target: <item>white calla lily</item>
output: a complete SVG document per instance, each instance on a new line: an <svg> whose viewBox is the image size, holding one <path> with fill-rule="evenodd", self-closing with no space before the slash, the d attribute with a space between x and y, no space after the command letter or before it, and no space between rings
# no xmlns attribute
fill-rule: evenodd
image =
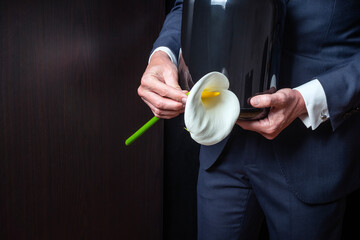
<svg viewBox="0 0 360 240"><path fill-rule="evenodd" d="M240 106L239 101L235 94L229 90L229 82L226 76L218 72L212 72L207 74L203 77L194 85L189 94L185 108L184 118L186 127L195 141L203 145L212 145L221 141L229 135L235 124L240 112Z"/></svg>

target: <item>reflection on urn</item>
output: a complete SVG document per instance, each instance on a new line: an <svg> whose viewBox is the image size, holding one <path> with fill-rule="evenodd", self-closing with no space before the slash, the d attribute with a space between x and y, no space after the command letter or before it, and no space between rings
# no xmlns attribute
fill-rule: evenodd
<svg viewBox="0 0 360 240"><path fill-rule="evenodd" d="M184 89L190 90L197 81L210 72L216 71L222 73L229 79L230 89L239 99L241 109L239 119L250 120L259 119L266 116L268 110L253 108L248 101L252 96L262 93L274 93L276 89L280 60L280 43L285 9L282 0L247 0L243 1L231 0L185 0L184 4L182 24L182 49L179 59L179 78L180 86Z"/></svg>

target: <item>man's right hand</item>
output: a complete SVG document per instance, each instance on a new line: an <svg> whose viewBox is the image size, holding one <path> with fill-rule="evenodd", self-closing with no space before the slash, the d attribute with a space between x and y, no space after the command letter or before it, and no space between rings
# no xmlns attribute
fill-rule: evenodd
<svg viewBox="0 0 360 240"><path fill-rule="evenodd" d="M177 116L184 111L184 107L187 99L186 91L182 91L178 83L178 73L177 68L166 53L162 51L158 51L153 54L141 80L141 84L138 89L138 93L145 103L149 106L156 117L165 119L169 119Z"/></svg>

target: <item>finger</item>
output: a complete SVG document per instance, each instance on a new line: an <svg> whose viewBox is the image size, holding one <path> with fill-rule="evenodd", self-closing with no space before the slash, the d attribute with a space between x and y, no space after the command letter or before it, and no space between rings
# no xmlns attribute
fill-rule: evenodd
<svg viewBox="0 0 360 240"><path fill-rule="evenodd" d="M285 94L282 92L277 92L273 94L265 94L252 97L250 101L251 105L257 108L277 107L284 106L286 102L287 98L286 94Z"/></svg>
<svg viewBox="0 0 360 240"><path fill-rule="evenodd" d="M272 129L272 127L269 122L266 118L261 120L247 121L239 121L238 119L237 123L239 126L246 130L253 131L257 132L263 135L264 134L270 134L269 128L270 129Z"/></svg>
<svg viewBox="0 0 360 240"><path fill-rule="evenodd" d="M260 95L252 97L250 100L251 105L254 107L259 108L263 108L270 107L271 105L271 96L268 94L263 94L265 95Z"/></svg>
<svg viewBox="0 0 360 240"><path fill-rule="evenodd" d="M165 83L156 79L147 78L143 78L141 86L145 89L151 92L153 92L163 97L168 98L174 100L178 102L185 102L187 98L187 96L183 91L168 85Z"/></svg>
<svg viewBox="0 0 360 240"><path fill-rule="evenodd" d="M256 120L254 121L239 121L238 119L237 123L239 126L246 130L254 131L259 132L261 132L261 129L263 129L265 124L262 122Z"/></svg>
<svg viewBox="0 0 360 240"><path fill-rule="evenodd" d="M237 121L237 124L244 129L247 130L256 132L260 134L267 139L271 140L275 138L280 132L281 131L269 130L269 127L264 129L268 129L264 131L263 128L264 126L268 125L263 122L255 121Z"/></svg>
<svg viewBox="0 0 360 240"><path fill-rule="evenodd" d="M145 100L150 103L157 109L161 110L162 111L180 111L184 109L184 103L176 101L175 100L163 97L153 92L146 92L148 93L141 97L143 98L141 99Z"/></svg>
<svg viewBox="0 0 360 240"><path fill-rule="evenodd" d="M184 109L181 109L177 111L169 110L162 110L158 109L153 105L149 102L144 99L143 100L150 108L156 117L165 119L169 119L177 116L183 112L184 112Z"/></svg>

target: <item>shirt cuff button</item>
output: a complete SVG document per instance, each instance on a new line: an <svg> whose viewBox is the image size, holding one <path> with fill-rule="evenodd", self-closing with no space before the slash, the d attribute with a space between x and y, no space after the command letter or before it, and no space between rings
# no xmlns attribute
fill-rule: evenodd
<svg viewBox="0 0 360 240"><path fill-rule="evenodd" d="M320 117L322 121L326 121L328 118L329 117L325 114L323 113L322 112Z"/></svg>

